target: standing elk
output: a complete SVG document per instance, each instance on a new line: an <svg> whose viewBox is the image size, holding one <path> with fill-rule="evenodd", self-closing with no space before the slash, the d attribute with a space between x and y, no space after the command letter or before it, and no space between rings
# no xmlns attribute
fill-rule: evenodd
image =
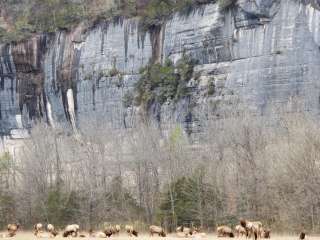
<svg viewBox="0 0 320 240"><path fill-rule="evenodd" d="M263 224L259 221L250 221L243 219L240 220L240 224L244 229L245 227L246 232L246 236L249 238L251 238L253 236L255 240L259 237L261 237L262 225Z"/></svg>
<svg viewBox="0 0 320 240"><path fill-rule="evenodd" d="M112 235L117 235L119 234L121 229L120 225L116 225L114 226L110 225L106 227L105 227L104 231L107 236L110 237Z"/></svg>
<svg viewBox="0 0 320 240"><path fill-rule="evenodd" d="M300 240L304 240L306 235L305 232L301 232L299 236L299 238Z"/></svg>
<svg viewBox="0 0 320 240"><path fill-rule="evenodd" d="M138 237L138 233L134 228L132 225L125 225L125 229L129 236L135 235L134 236Z"/></svg>
<svg viewBox="0 0 320 240"><path fill-rule="evenodd" d="M79 225L75 224L70 224L72 225L67 225L65 228L64 232L63 233L63 237L69 237L67 236L77 237L78 235L79 229L80 229Z"/></svg>
<svg viewBox="0 0 320 240"><path fill-rule="evenodd" d="M218 237L228 237L233 238L234 236L233 232L231 228L227 226L221 226L217 227L217 233Z"/></svg>
<svg viewBox="0 0 320 240"><path fill-rule="evenodd" d="M47 231L54 237L58 235L58 232L55 228L53 224L48 224L47 227Z"/></svg>
<svg viewBox="0 0 320 240"><path fill-rule="evenodd" d="M55 229L54 225L50 224L47 224L47 231L50 232L54 231Z"/></svg>
<svg viewBox="0 0 320 240"><path fill-rule="evenodd" d="M166 237L166 234L163 228L158 226L152 225L149 227L150 235L153 236L153 234L158 234L158 236L165 237Z"/></svg>
<svg viewBox="0 0 320 240"><path fill-rule="evenodd" d="M240 237L241 235L241 237L246 235L246 231L245 228L240 225L236 225L235 228L235 232L237 237Z"/></svg>
<svg viewBox="0 0 320 240"><path fill-rule="evenodd" d="M271 238L271 231L272 230L268 229L261 228L261 230L260 237L263 238L267 239Z"/></svg>
<svg viewBox="0 0 320 240"><path fill-rule="evenodd" d="M39 233L43 232L43 227L42 223L38 223L34 225L34 234L35 236L39 235Z"/></svg>
<svg viewBox="0 0 320 240"><path fill-rule="evenodd" d="M20 228L20 224L18 223L14 224L8 224L7 229L9 233L14 233L15 234L18 230Z"/></svg>
<svg viewBox="0 0 320 240"><path fill-rule="evenodd" d="M118 234L120 233L121 227L120 225L115 225L114 229L115 227L115 233Z"/></svg>

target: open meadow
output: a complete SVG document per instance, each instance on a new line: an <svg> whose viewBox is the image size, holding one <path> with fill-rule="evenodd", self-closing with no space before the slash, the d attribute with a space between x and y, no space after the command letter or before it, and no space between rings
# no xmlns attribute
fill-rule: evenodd
<svg viewBox="0 0 320 240"><path fill-rule="evenodd" d="M147 234L140 234L142 235L136 238L134 237L130 237L125 234L120 234L119 236L115 236L110 238L110 239L121 240L135 240L133 239L142 240L158 239L171 240L176 240L183 239L181 240L190 239L200 239L211 240L215 240L220 239L218 240L231 239L229 238L219 238L214 234L209 234L205 237L201 238L192 237L188 238L183 238L175 236L175 234L169 234L167 237L163 238L157 236L151 237ZM38 239L38 238L34 236L32 232L18 232L16 236L9 239L18 240L27 240ZM298 240L298 236L290 235L275 235L270 237L272 238L270 239L277 240ZM307 235L306 240L316 240L320 239L320 236L308 236ZM57 240L61 240L63 239L65 240L67 238L64 238L60 235L53 239ZM74 239L96 239L98 238L87 237L85 238L71 238ZM247 238L244 237L240 238L232 238L235 239L240 240L244 240ZM86 233L86 236L88 236L88 233Z"/></svg>

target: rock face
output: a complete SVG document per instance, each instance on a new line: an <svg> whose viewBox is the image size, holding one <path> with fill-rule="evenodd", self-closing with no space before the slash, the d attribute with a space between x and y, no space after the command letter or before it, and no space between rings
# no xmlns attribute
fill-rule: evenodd
<svg viewBox="0 0 320 240"><path fill-rule="evenodd" d="M204 113L210 111L218 115L221 110L227 109L240 102L256 114L268 114L271 108L275 107L284 111L297 111L294 99L299 99L299 108L318 114L320 107L320 93L318 76L320 76L320 10L318 1L272 0L238 0L234 7L222 11L217 4L208 4L188 14L177 13L160 28L150 32L142 32L139 26L139 19L118 19L112 22L103 22L88 29L81 25L70 33L60 32L53 35L36 36L26 42L0 47L0 127L2 134L9 134L15 129L29 128L35 120L41 119L51 125L62 124L71 125L74 130L81 128L81 124L105 124L116 128L130 127L134 118L138 115L139 108L124 108L123 103L123 96L133 88L134 84L139 78L139 69L150 61L163 61L167 58L177 61L185 53L189 54L200 63L195 67L198 77L191 80L189 85L193 92L192 96L175 104L169 102L161 106L154 105L150 110L150 116L156 119L161 127L171 122L180 122L190 133L198 131Z"/></svg>

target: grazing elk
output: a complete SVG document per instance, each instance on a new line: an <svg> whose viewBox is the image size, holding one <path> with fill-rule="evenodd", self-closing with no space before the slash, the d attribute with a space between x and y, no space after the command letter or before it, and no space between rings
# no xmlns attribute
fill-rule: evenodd
<svg viewBox="0 0 320 240"><path fill-rule="evenodd" d="M121 229L121 226L119 225L115 225L114 229L115 227L115 234L119 234Z"/></svg>
<svg viewBox="0 0 320 240"><path fill-rule="evenodd" d="M217 227L217 233L218 237L228 237L233 238L234 236L233 232L231 228L227 226L221 226Z"/></svg>
<svg viewBox="0 0 320 240"><path fill-rule="evenodd" d="M37 231L34 233L37 238L53 238L57 235L52 234L54 233L48 232L43 232L41 231L37 232Z"/></svg>
<svg viewBox="0 0 320 240"><path fill-rule="evenodd" d="M113 229L111 228L105 228L103 232L104 232L107 237L111 237L114 233Z"/></svg>
<svg viewBox="0 0 320 240"><path fill-rule="evenodd" d="M94 232L91 228L89 231L89 236L95 238L107 238L107 237L106 233L101 231L97 232Z"/></svg>
<svg viewBox="0 0 320 240"><path fill-rule="evenodd" d="M6 233L2 233L0 234L0 238L10 238L15 236L16 234L16 232L10 232Z"/></svg>
<svg viewBox="0 0 320 240"><path fill-rule="evenodd" d="M115 230L113 226L110 225L105 227L103 232L109 237L115 233Z"/></svg>
<svg viewBox="0 0 320 240"><path fill-rule="evenodd" d="M125 229L129 236L135 235L134 236L138 237L138 233L134 228L132 225L125 225Z"/></svg>
<svg viewBox="0 0 320 240"><path fill-rule="evenodd" d="M186 233L180 232L176 232L176 236L180 238L187 238L190 236L185 234Z"/></svg>
<svg viewBox="0 0 320 240"><path fill-rule="evenodd" d="M252 221L254 222L250 222L252 223L254 228L257 230L258 236L258 237L262 237L261 236L263 229L262 223L259 221Z"/></svg>
<svg viewBox="0 0 320 240"><path fill-rule="evenodd" d="M114 226L108 225L110 226L105 227L104 231L107 236L110 237L112 235L118 235L120 233L120 229L121 229L120 225L116 225Z"/></svg>
<svg viewBox="0 0 320 240"><path fill-rule="evenodd" d="M306 235L305 232L301 232L299 236L299 238L300 240L304 240Z"/></svg>
<svg viewBox="0 0 320 240"><path fill-rule="evenodd" d="M246 231L245 228L240 225L236 225L235 228L235 232L237 237L240 237L241 235L241 237L246 235Z"/></svg>
<svg viewBox="0 0 320 240"><path fill-rule="evenodd" d="M63 233L63 237L69 237L67 236L77 237L78 235L79 229L80 229L79 225L75 224L70 224L72 225L67 225L65 228L64 232Z"/></svg>
<svg viewBox="0 0 320 240"><path fill-rule="evenodd" d="M260 237L263 238L267 239L271 238L271 231L272 230L268 229L261 228Z"/></svg>
<svg viewBox="0 0 320 240"><path fill-rule="evenodd" d="M20 227L20 224L18 223L14 224L8 224L7 229L9 233L14 234L17 232Z"/></svg>
<svg viewBox="0 0 320 240"><path fill-rule="evenodd" d="M199 239L205 238L206 236L206 234L204 233L197 233L193 235L192 238L196 240Z"/></svg>
<svg viewBox="0 0 320 240"><path fill-rule="evenodd" d="M42 223L38 223L34 225L34 234L36 237L39 233L43 232L43 227Z"/></svg>
<svg viewBox="0 0 320 240"><path fill-rule="evenodd" d="M158 234L158 236L165 237L166 237L166 234L163 228L158 226L152 225L149 227L150 235L153 236L153 234Z"/></svg>
<svg viewBox="0 0 320 240"><path fill-rule="evenodd" d="M55 228L53 224L48 224L47 227L47 231L54 237L58 235L58 232Z"/></svg>
<svg viewBox="0 0 320 240"><path fill-rule="evenodd" d="M54 225L50 224L47 224L47 231L50 232L54 231L55 229Z"/></svg>
<svg viewBox="0 0 320 240"><path fill-rule="evenodd" d="M179 236L180 233L184 233L182 234L186 236L184 237L187 237L192 235L197 231L190 228L182 226L180 226L176 228L176 232L177 232Z"/></svg>

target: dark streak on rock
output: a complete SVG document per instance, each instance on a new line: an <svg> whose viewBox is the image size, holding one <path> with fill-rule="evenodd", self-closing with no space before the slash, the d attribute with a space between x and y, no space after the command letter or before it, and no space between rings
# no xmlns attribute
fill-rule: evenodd
<svg viewBox="0 0 320 240"><path fill-rule="evenodd" d="M150 36L150 40L152 47L152 55L151 62L153 63L157 62L160 58L161 50L161 39L160 35L161 31L161 26L154 26L153 28L149 29Z"/></svg>

